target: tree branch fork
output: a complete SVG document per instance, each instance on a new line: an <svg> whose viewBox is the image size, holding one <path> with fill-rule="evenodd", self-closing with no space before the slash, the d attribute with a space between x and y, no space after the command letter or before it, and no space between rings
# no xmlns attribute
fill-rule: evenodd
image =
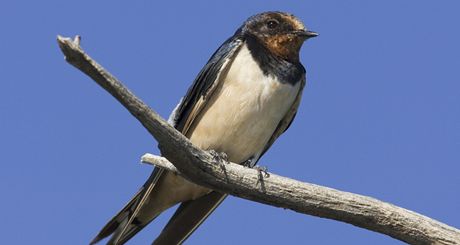
<svg viewBox="0 0 460 245"><path fill-rule="evenodd" d="M370 197L337 190L313 184L302 182L270 173L269 177L261 175L260 171L229 162L223 163L219 161L211 154L196 147L185 137L171 126L154 111L131 92L117 79L84 52L80 45L80 36L73 39L58 36L57 41L68 63L74 66L90 77L115 98L139 121L158 142L163 157L150 154L146 154L142 157L142 161L177 173L195 183L215 190L257 202L292 210L301 213L344 222L366 229L388 235L396 239L412 244L460 244L460 230L414 212Z"/></svg>

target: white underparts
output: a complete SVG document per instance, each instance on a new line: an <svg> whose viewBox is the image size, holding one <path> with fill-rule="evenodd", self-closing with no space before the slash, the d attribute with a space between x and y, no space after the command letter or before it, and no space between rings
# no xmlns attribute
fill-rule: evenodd
<svg viewBox="0 0 460 245"><path fill-rule="evenodd" d="M243 45L234 60L227 74L221 77L226 80L219 82L223 85L218 87L199 118L189 134L191 141L202 149L210 149L227 153L230 161L240 163L253 156L259 156L278 125L292 105L300 89L300 82L295 85L280 82L277 77L270 75L265 75L254 60L247 47Z"/></svg>

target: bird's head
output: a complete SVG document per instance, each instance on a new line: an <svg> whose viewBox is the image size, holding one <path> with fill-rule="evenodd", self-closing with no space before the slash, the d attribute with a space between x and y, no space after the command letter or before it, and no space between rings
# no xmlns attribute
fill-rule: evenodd
<svg viewBox="0 0 460 245"><path fill-rule="evenodd" d="M255 38L271 52L275 55L281 58L292 61L299 61L299 51L304 41L310 38L317 36L319 34L308 30L298 18L291 14L280 12L264 12L250 17L242 26L239 31L241 31L242 35Z"/></svg>

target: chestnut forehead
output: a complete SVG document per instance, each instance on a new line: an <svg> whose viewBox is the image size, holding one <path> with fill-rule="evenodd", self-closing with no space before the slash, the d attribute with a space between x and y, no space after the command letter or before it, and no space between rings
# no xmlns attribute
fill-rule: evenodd
<svg viewBox="0 0 460 245"><path fill-rule="evenodd" d="M296 30L301 29L305 29L305 27L304 25L299 19L292 15L286 15L282 17L286 20L285 21L290 23Z"/></svg>
<svg viewBox="0 0 460 245"><path fill-rule="evenodd" d="M278 21L286 23L293 27L293 29L297 30L301 29L305 29L305 27L303 23L297 18L294 16L290 14L280 13L269 13L271 14L267 14L264 19L268 20L271 19L277 19Z"/></svg>

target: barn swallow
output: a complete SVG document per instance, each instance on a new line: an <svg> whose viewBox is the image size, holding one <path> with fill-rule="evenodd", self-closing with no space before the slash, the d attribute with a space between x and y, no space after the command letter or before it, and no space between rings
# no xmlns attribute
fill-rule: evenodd
<svg viewBox="0 0 460 245"><path fill-rule="evenodd" d="M299 51L305 40L319 35L308 30L300 20L291 14L280 12L265 12L253 16L246 20L233 36L223 43L211 57L170 117L170 123L194 144L203 150L210 150L226 153L228 161L253 166L281 134L287 130L296 114L306 81L305 69L299 60ZM93 244L112 234L108 244L124 244L159 215L176 204L181 203L175 213L153 244L182 244L217 207L227 195L192 183L175 174L156 167L147 181L129 203L116 215L112 218L91 242Z"/></svg>

